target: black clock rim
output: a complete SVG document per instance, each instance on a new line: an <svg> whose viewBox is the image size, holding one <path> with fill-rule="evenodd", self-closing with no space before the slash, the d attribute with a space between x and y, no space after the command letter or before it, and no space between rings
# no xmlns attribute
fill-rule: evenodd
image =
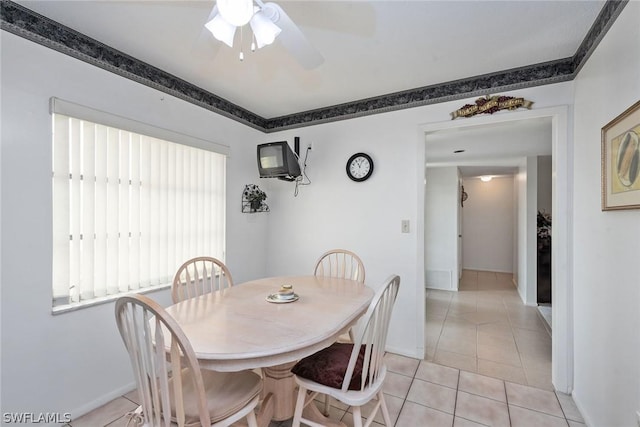
<svg viewBox="0 0 640 427"><path fill-rule="evenodd" d="M348 160L346 164L346 172L348 177L352 180L356 182L361 182L366 180L372 175L374 168L374 163L372 159L368 154L360 152L361 153L356 153L351 156ZM358 157L365 157L369 162L371 166L370 169L366 175L360 178L357 178L352 175L350 170L350 166L353 160Z"/></svg>

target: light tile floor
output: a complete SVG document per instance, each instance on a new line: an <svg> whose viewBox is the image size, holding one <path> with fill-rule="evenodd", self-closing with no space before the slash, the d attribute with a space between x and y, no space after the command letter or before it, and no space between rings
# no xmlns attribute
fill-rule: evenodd
<svg viewBox="0 0 640 427"><path fill-rule="evenodd" d="M572 427L584 426L584 421L570 396L552 391L550 380L550 338L535 308L523 306L507 274L465 271L459 293L431 290L427 292L427 327L426 333L428 354L426 360L419 360L393 354L387 354L388 373L384 390L388 407L395 427L472 427L476 426L551 427L559 426ZM98 426L118 427L127 425L126 413L138 407L135 390L70 423L71 427ZM348 427L354 427L350 407L332 401L330 418L342 420ZM291 420L280 422L272 422L270 427L290 427ZM371 424L376 427L384 424L379 413ZM363 414L369 414L369 407L364 407Z"/></svg>
<svg viewBox="0 0 640 427"><path fill-rule="evenodd" d="M511 274L464 270L458 293L428 289L426 307L426 359L440 364L513 382L553 391L551 380L551 337L549 329L536 307L524 306L513 283Z"/></svg>

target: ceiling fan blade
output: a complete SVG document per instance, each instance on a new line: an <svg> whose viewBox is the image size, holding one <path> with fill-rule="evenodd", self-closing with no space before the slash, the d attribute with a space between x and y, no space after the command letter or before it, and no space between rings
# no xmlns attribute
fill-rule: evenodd
<svg viewBox="0 0 640 427"><path fill-rule="evenodd" d="M313 69L321 65L324 61L323 57L308 40L300 29L289 17L279 5L271 2L263 4L263 10L266 14L282 31L277 38L282 44L296 59L305 69Z"/></svg>
<svg viewBox="0 0 640 427"><path fill-rule="evenodd" d="M295 1L286 3L286 8L290 16L294 17L297 25L303 28L312 28L337 33L369 38L375 36L377 25L377 14L374 2L356 1Z"/></svg>
<svg viewBox="0 0 640 427"><path fill-rule="evenodd" d="M209 15L202 25L198 36L192 45L191 50L195 55L196 57L208 60L213 59L217 54L220 48L220 43L214 38L209 30L207 30L204 24L212 20L217 12L217 5L212 8L212 9Z"/></svg>

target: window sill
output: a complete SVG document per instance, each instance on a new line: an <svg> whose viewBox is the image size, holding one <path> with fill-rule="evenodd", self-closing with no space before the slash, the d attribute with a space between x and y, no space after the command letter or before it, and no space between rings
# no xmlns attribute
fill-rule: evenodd
<svg viewBox="0 0 640 427"><path fill-rule="evenodd" d="M146 294L152 292L170 288L172 284L169 283L132 291L96 298L89 300L76 303L60 305L52 308L52 316L79 310L90 307L112 302L125 295L142 294Z"/></svg>

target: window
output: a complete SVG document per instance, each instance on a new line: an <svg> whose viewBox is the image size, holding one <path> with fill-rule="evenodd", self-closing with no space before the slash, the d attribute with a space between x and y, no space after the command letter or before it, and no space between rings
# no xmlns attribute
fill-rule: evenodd
<svg viewBox="0 0 640 427"><path fill-rule="evenodd" d="M157 288L170 284L177 269L184 261L195 256L208 255L224 260L225 242L225 147L128 120L55 99L52 101L53 119L53 304L55 313L80 304L89 304L109 299L126 292ZM207 146L208 150L192 146ZM142 129L146 134L133 131Z"/></svg>

